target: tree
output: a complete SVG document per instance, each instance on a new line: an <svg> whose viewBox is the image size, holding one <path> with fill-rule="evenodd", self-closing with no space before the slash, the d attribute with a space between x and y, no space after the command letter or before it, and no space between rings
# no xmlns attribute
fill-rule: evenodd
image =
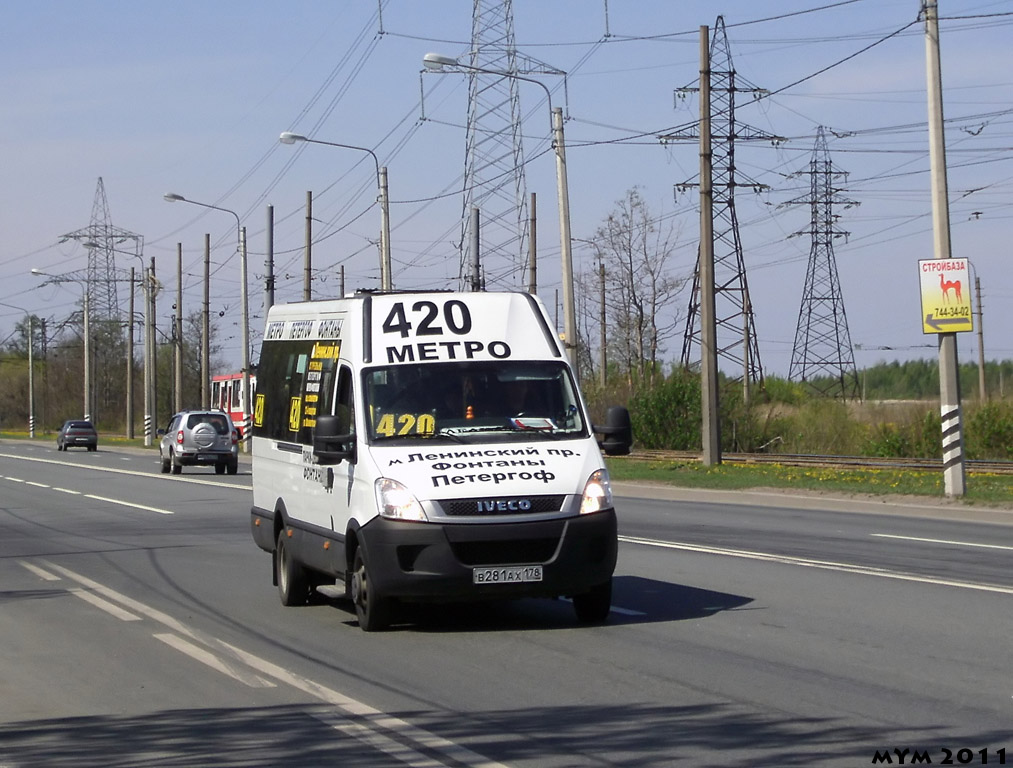
<svg viewBox="0 0 1013 768"><path fill-rule="evenodd" d="M686 283L686 278L673 275L670 267L677 247L678 233L672 222L662 224L652 216L648 205L635 186L620 200L590 241L594 248L597 262L593 273L581 274L582 293L585 297L601 295L600 270L604 266L607 354L615 369L627 376L630 382L647 379L659 372L660 359L664 351L663 340L680 325L679 303L674 300ZM585 300L582 315L587 339L591 339L590 330L598 326L598 303ZM593 371L596 356L590 353L591 344L586 344L584 366Z"/></svg>

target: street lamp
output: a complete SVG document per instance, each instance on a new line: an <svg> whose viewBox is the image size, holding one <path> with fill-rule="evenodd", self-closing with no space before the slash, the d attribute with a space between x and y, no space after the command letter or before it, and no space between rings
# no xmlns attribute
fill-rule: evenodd
<svg viewBox="0 0 1013 768"><path fill-rule="evenodd" d="M91 404L90 317L88 283L87 278L78 278L67 275L53 275L33 267L30 274L48 278L43 284L73 282L77 283L82 286L83 304L83 379L84 420L91 421Z"/></svg>
<svg viewBox="0 0 1013 768"><path fill-rule="evenodd" d="M242 334L242 424L242 444L244 453L249 451L250 391L249 315L247 276L247 258L246 229L242 227L239 215L234 211L225 208L188 199L174 193L164 193L163 198L168 202L185 202L206 208L225 212L235 216L240 253L241 285ZM206 381L209 373L206 369L203 374ZM206 339L204 344L208 345L210 340Z"/></svg>
<svg viewBox="0 0 1013 768"><path fill-rule="evenodd" d="M385 166L381 167L375 152L367 148L309 138L303 135L285 131L280 134L279 139L281 143L290 145L299 142L303 142L356 150L369 153L375 163L381 210L381 236L380 251L381 259L380 264L381 290L392 290L389 212L389 202L387 176L387 170Z"/></svg>
<svg viewBox="0 0 1013 768"><path fill-rule="evenodd" d="M545 91L550 111L550 121L556 158L558 205L559 210L564 314L564 344L568 358L576 374L578 374L575 308L568 187L562 109L552 107L551 93L548 87L539 80L507 71L488 69L460 63L457 59L436 53L426 53L423 58L423 64L426 69L438 72L450 67L465 71L495 75L537 84Z"/></svg>
<svg viewBox="0 0 1013 768"><path fill-rule="evenodd" d="M154 275L149 272L141 254L109 247L110 251L139 259L141 266L141 285L145 303L144 318L144 446L153 445L154 423L153 407L155 399L153 395L155 377L154 354L155 339L152 325L154 312L153 307L155 288ZM126 395L127 431L128 439L134 439L133 366L133 331L134 327L133 310L134 271L131 267L131 297L128 324L129 329L128 342ZM104 248L101 244L94 241L85 241L82 246L87 249L95 249Z"/></svg>

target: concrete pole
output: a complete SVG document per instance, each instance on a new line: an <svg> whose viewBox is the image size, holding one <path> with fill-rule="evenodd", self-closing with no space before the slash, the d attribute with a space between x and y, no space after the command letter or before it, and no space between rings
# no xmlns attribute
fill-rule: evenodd
<svg viewBox="0 0 1013 768"><path fill-rule="evenodd" d="M175 388L174 409L177 413L183 410L183 307L182 265L183 257L181 243L177 243L177 284L175 326L174 371Z"/></svg>
<svg viewBox="0 0 1013 768"><path fill-rule="evenodd" d="M978 322L977 324L978 346L979 399L983 403L987 401L987 395L985 373L985 365L983 331L983 308L981 302L980 279L975 275L975 303L977 307Z"/></svg>
<svg viewBox="0 0 1013 768"><path fill-rule="evenodd" d="M575 374L579 382L579 374L577 356L577 342L572 255L572 249L567 172L563 126L562 108L556 106L552 111L552 124L556 154L558 202L560 222L560 227L564 321L564 339L567 356Z"/></svg>
<svg viewBox="0 0 1013 768"><path fill-rule="evenodd" d="M205 233L205 240L203 290L202 327L201 352L201 408L207 410L210 406L210 354L209 350L210 338L210 233Z"/></svg>
<svg viewBox="0 0 1013 768"><path fill-rule="evenodd" d="M153 442L152 393L153 386L152 339L151 331L152 323L152 305L151 300L152 280L149 272L146 268L142 270L144 308L144 395L143 399L144 407L143 441L145 446L151 446Z"/></svg>
<svg viewBox="0 0 1013 768"><path fill-rule="evenodd" d="M470 266L471 276L471 292L477 292L481 290L480 245L481 241L480 234L480 209L474 206L471 210L471 247L472 261Z"/></svg>
<svg viewBox="0 0 1013 768"><path fill-rule="evenodd" d="M244 453L249 451L250 411L250 376L249 319L247 252L246 227L240 227L240 238L241 284L242 324L242 390L241 394L242 420L241 430L242 434L241 445Z"/></svg>
<svg viewBox="0 0 1013 768"><path fill-rule="evenodd" d="M937 2L933 0L925 0L926 49L928 112L933 221L934 256L938 259L951 259L951 250L941 77ZM961 402L958 369L956 333L939 333L938 338L944 484L946 497L956 497L966 495L966 480L963 445Z"/></svg>
<svg viewBox="0 0 1013 768"><path fill-rule="evenodd" d="M391 255L389 211L388 176L386 167L380 167L378 172L381 212L381 288L386 291L392 290Z"/></svg>
<svg viewBox="0 0 1013 768"><path fill-rule="evenodd" d="M604 263L600 261L599 266L600 288L600 338L599 342L600 346L600 384L603 390L606 386L607 382L607 351L606 316L606 277Z"/></svg>
<svg viewBox="0 0 1013 768"><path fill-rule="evenodd" d="M28 426L29 438L35 438L35 411L34 366L34 324L32 316L28 315L28 361L29 415Z"/></svg>
<svg viewBox="0 0 1013 768"><path fill-rule="evenodd" d="M534 296L537 292L537 226L536 203L536 193L532 192L530 196L529 235L529 281L528 292Z"/></svg>
<svg viewBox="0 0 1013 768"><path fill-rule="evenodd" d="M700 244L698 253L700 282L701 352L702 463L707 466L721 464L717 352L717 344L714 285L712 148L711 144L709 28L701 25L700 30L700 193Z"/></svg>
<svg viewBox="0 0 1013 768"><path fill-rule="evenodd" d="M84 366L84 391L83 395L84 401L84 419L90 421L92 417L91 408L91 382L90 315L90 299L87 283L84 290L83 308L83 344Z"/></svg>
<svg viewBox="0 0 1013 768"><path fill-rule="evenodd" d="M130 291L128 308L127 337L126 403L126 437L130 440L135 438L134 417L134 317L135 304L134 300L135 292L135 268L131 266L129 279Z"/></svg>
<svg viewBox="0 0 1013 768"><path fill-rule="evenodd" d="M311 279L312 275L312 203L313 197L311 191L307 191L306 196L305 233L304 267L303 286L303 301L310 301L312 297Z"/></svg>
<svg viewBox="0 0 1013 768"><path fill-rule="evenodd" d="M265 265L265 287L264 310L264 320L266 321L268 312L274 303L275 295L274 256L273 250L274 246L274 214L273 205L267 206L267 241Z"/></svg>

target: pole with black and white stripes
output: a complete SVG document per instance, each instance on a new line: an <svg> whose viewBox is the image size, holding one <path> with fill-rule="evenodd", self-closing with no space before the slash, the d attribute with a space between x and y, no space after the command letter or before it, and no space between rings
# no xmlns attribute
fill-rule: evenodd
<svg viewBox="0 0 1013 768"><path fill-rule="evenodd" d="M938 259L951 259L951 251L947 175L945 151L939 43L938 12L936 0L924 0L923 11L925 15L927 82L933 223L934 257ZM956 332L938 334L943 465L945 495L949 497L964 496L966 491L966 481Z"/></svg>

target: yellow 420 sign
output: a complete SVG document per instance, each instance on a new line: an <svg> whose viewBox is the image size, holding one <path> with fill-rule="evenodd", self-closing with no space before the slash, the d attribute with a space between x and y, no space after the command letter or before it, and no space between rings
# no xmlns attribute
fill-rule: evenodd
<svg viewBox="0 0 1013 768"><path fill-rule="evenodd" d="M921 305L923 325L923 334L973 331L973 316L971 305L968 258L959 259L928 259L918 261L921 290Z"/></svg>

